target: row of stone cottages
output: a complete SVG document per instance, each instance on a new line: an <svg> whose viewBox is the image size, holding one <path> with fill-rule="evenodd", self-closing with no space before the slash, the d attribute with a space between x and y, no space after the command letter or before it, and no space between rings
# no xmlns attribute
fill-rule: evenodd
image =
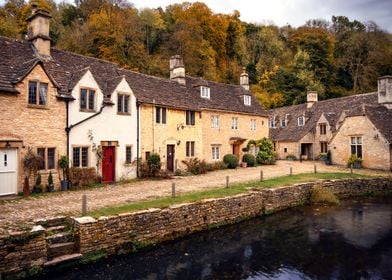
<svg viewBox="0 0 392 280"><path fill-rule="evenodd" d="M378 79L378 91L374 92L327 100L318 101L317 92L309 92L307 96L307 103L269 110L269 118L270 136L274 142L275 149L280 159L293 158L316 159L321 153L325 153L329 150L331 154L332 164L346 165L350 156L353 154L362 159L362 166L369 168L388 170L392 170L392 76L385 76Z"/></svg>
<svg viewBox="0 0 392 280"><path fill-rule="evenodd" d="M233 153L241 158L243 148L249 139L258 139L268 136L268 116L249 90L248 77L244 72L240 78L240 85L228 85L186 76L181 57L175 56L170 59L170 79L164 79L142 74L119 68L116 64L51 48L49 35L50 15L44 11L34 8L28 20L28 39L26 43L0 36L0 195L13 194L21 191L25 174L22 162L28 150L32 149L43 158L39 168L42 175L42 182L46 182L49 171L54 175L55 185L58 189L59 174L57 160L66 154L74 167L96 167L97 157L93 147L102 146L104 157L98 169L105 183L137 176L136 158L146 159L150 153L159 153L164 167L171 172L180 166L182 160L197 157L210 162L222 160L224 154Z"/></svg>

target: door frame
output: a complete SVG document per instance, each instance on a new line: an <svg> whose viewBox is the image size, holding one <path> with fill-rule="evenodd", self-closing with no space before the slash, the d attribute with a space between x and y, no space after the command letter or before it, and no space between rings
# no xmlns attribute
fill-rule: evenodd
<svg viewBox="0 0 392 280"><path fill-rule="evenodd" d="M102 156L102 164L101 162L102 168L102 182L104 183L108 183L115 182L116 178L116 151L115 147L117 146L103 146L102 149L103 149ZM113 150L113 154L112 173L112 180L105 181L104 178L104 169L105 163L104 165L105 157L105 152L104 150L109 148Z"/></svg>
<svg viewBox="0 0 392 280"><path fill-rule="evenodd" d="M0 151L4 151L6 150L11 151L14 153L15 157L15 171L11 173L14 173L14 185L13 192L1 193L0 192L0 196L14 195L18 193L18 185L19 167L19 160L18 162L19 155L18 153L19 149L15 148L4 148L6 149L1 148ZM8 155L7 157L7 162L8 160ZM0 160L4 160L5 159L0 159ZM7 172L5 172L3 173L7 173Z"/></svg>
<svg viewBox="0 0 392 280"><path fill-rule="evenodd" d="M166 147L166 170L172 172L176 171L175 170L174 161L175 163L175 144L167 144ZM172 170L169 169L169 154L168 156L169 150L169 146L173 147L172 148L173 154L171 158L172 159L171 162Z"/></svg>

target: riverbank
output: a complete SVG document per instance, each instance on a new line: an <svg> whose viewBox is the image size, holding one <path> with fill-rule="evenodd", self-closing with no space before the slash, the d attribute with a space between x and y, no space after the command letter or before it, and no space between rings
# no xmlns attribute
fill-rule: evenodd
<svg viewBox="0 0 392 280"><path fill-rule="evenodd" d="M70 218L66 221L71 225L74 244L73 260L79 259L83 261L109 255L129 253L145 246L170 240L196 232L254 217L271 213L305 203L309 200L312 190L315 186L327 189L341 198L376 193L387 193L392 191L392 180L388 178L371 178L369 179L351 179L320 181L270 189L256 189L230 197L207 199L197 202L176 205L163 209L152 209L130 213L125 213L114 216L95 218L90 217ZM41 221L39 225L34 227L32 231L19 232L6 235L0 237L0 272L4 275L15 274L24 271L37 272L48 266L57 264L67 260L67 256L59 256L51 260L47 259L54 253L48 251L48 238L50 234L46 227L50 226L51 221Z"/></svg>

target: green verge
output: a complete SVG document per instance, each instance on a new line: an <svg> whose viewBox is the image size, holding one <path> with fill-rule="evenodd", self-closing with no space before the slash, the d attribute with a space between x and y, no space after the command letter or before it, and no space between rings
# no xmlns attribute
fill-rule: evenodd
<svg viewBox="0 0 392 280"><path fill-rule="evenodd" d="M88 215L96 218L102 216L108 216L148 209L151 208L166 208L172 205L177 204L195 202L199 201L203 199L231 196L246 192L250 189L265 188L270 188L274 187L292 185L292 184L310 182L320 180L349 179L360 178L370 178L371 176L357 174L343 173L304 173L290 176L286 176L274 178L262 181L255 181L231 185L227 188L222 187L210 189L205 191L191 192L179 195L173 198L171 197L166 197L150 200L139 201L117 206L107 207L91 211Z"/></svg>

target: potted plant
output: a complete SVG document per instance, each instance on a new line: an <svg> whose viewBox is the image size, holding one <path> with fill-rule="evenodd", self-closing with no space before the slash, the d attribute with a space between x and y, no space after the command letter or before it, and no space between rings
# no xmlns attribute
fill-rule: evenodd
<svg viewBox="0 0 392 280"><path fill-rule="evenodd" d="M41 157L36 154L31 147L29 147L27 152L23 159L23 166L26 173L25 177L24 182L23 192L24 196L28 196L30 193L30 188L29 179L32 174L37 178L37 174L39 165L41 160Z"/></svg>
<svg viewBox="0 0 392 280"><path fill-rule="evenodd" d="M48 181L47 188L47 192L53 192L54 190L53 177L51 171L49 172Z"/></svg>
<svg viewBox="0 0 392 280"><path fill-rule="evenodd" d="M64 191L68 189L69 183L69 160L67 156L61 156L59 160L58 161L58 167L61 169L62 173L62 178L60 177L61 190Z"/></svg>
<svg viewBox="0 0 392 280"><path fill-rule="evenodd" d="M332 165L332 159L330 150L328 150L326 156L325 161L324 161L326 165Z"/></svg>
<svg viewBox="0 0 392 280"><path fill-rule="evenodd" d="M246 166L252 167L255 166L256 160L255 156L251 154L244 154L242 160L243 163L246 163Z"/></svg>
<svg viewBox="0 0 392 280"><path fill-rule="evenodd" d="M358 157L356 156L358 155L353 154L349 157L348 162L348 167L349 167L353 166L351 167L355 169L360 169L362 166L362 159Z"/></svg>
<svg viewBox="0 0 392 280"><path fill-rule="evenodd" d="M34 186L33 189L33 193L41 193L43 189L42 183L42 179L40 174L38 173L36 177L36 181Z"/></svg>

